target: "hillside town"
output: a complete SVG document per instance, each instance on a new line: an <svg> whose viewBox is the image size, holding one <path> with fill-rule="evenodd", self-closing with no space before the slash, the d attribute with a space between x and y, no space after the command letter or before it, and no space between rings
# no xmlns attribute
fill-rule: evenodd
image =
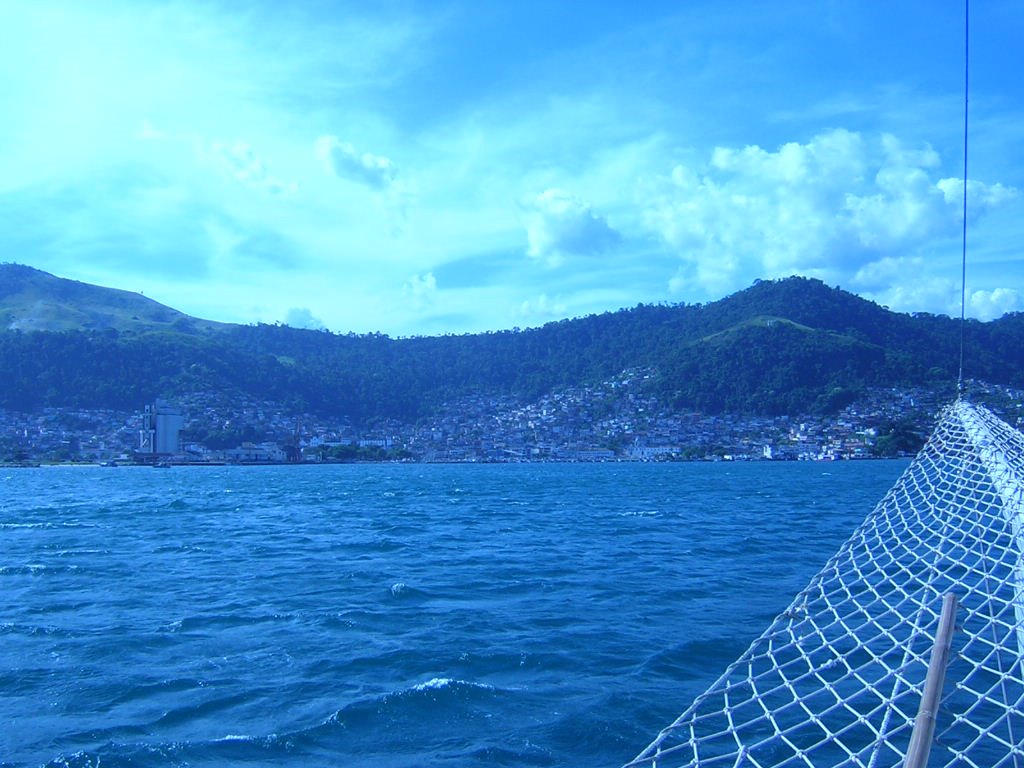
<svg viewBox="0 0 1024 768"><path fill-rule="evenodd" d="M633 370L596 385L557 391L526 405L507 398L479 395L444 404L437 415L412 424L386 421L358 428L343 420L289 413L270 403L205 394L140 405L138 412L50 407L30 414L0 410L0 462L9 465L67 462L118 463L269 464L344 461L491 462L558 461L569 462L699 460L835 460L911 454L918 449L944 399L927 389L875 390L833 416L749 416L670 412L642 393L646 371ZM1024 390L971 382L972 393L1015 426L1020 421Z"/></svg>

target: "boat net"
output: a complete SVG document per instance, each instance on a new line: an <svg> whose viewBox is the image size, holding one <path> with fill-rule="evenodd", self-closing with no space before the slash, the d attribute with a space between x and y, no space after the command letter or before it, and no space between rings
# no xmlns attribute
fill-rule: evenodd
<svg viewBox="0 0 1024 768"><path fill-rule="evenodd" d="M955 592L960 602L929 766L1024 766L1024 560L1024 437L983 407L959 400L943 410L929 442L857 530L794 601L726 672L627 766L658 768L673 766L902 766L911 738L945 594Z"/></svg>

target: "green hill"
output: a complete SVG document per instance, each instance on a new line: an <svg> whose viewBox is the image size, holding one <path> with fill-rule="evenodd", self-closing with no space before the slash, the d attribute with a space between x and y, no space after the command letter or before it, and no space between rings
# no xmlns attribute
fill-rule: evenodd
<svg viewBox="0 0 1024 768"><path fill-rule="evenodd" d="M119 331L172 330L183 332L196 332L213 329L223 324L199 320L133 292L101 287L56 277L40 270L18 264L0 264L0 328L11 330L36 331L99 330L115 329Z"/></svg>
<svg viewBox="0 0 1024 768"><path fill-rule="evenodd" d="M239 326L195 320L135 294L65 281L26 267L0 264L0 369L4 376L0 407L25 410L45 406L113 407L131 409L154 398L201 392L249 396L290 409L346 417L359 424L384 417L409 421L435 412L444 402L467 394L502 395L529 401L554 390L608 379L629 368L649 369L648 392L671 408L752 414L834 412L873 386L924 386L952 392L959 360L960 322L944 316L899 314L816 280L801 278L758 282L746 290L707 305L647 305L515 331L397 339L378 334L337 334L272 325ZM1024 314L1012 314L990 323L967 322L967 376L1010 386L1024 382ZM39 331L26 318L39 316L38 306L47 307L49 322Z"/></svg>

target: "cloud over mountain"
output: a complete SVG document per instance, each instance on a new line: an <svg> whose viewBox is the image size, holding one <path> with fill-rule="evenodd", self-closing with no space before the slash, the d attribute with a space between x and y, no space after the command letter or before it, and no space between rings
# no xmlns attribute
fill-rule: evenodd
<svg viewBox="0 0 1024 768"><path fill-rule="evenodd" d="M542 294L533 299L525 300L519 305L518 314L529 321L544 321L562 316L566 313L567 309L566 305L559 301L550 299L547 294Z"/></svg>
<svg viewBox="0 0 1024 768"><path fill-rule="evenodd" d="M980 290L972 291L968 300L968 311L975 317L985 320L995 319L1009 312L1021 310L1024 305L1020 292L1010 288L997 288L992 290Z"/></svg>
<svg viewBox="0 0 1024 768"><path fill-rule="evenodd" d="M300 308L292 308L288 310L285 316L285 324L291 327L295 328L311 330L324 330L325 326L322 321L318 318L307 308L302 307Z"/></svg>
<svg viewBox="0 0 1024 768"><path fill-rule="evenodd" d="M841 285L901 311L958 312L963 71L954 38L964 18L952 5L850 3L830 4L828 14L808 14L803 3L600 3L573 17L560 3L527 4L498 0L483 14L467 0L439 3L249 3L241 14L230 2L37 0L4 4L0 138L0 252L69 277L145 291L199 315L240 322L280 322L290 307L311 307L331 329L412 334L497 329L522 320L523 300L537 319L604 311L641 302L709 302L760 279L801 273ZM985 51L972 63L969 292L975 313L1024 307L1024 195L1024 81L1015 75L1023 16L1004 1L972 7L972 50Z"/></svg>
<svg viewBox="0 0 1024 768"><path fill-rule="evenodd" d="M728 291L748 283L751 276L777 277L800 272L838 280L868 273L894 255L912 257L938 238L953 236L959 229L963 181L955 178L936 178L941 159L929 145L909 146L887 133L874 141L855 132L838 129L819 134L805 144L790 142L771 152L753 144L739 149L718 146L703 169L679 164L659 184L647 207L647 222L684 261L674 285L678 289L694 284L710 291ZM974 217L1016 196L1015 189L972 181L968 188Z"/></svg>

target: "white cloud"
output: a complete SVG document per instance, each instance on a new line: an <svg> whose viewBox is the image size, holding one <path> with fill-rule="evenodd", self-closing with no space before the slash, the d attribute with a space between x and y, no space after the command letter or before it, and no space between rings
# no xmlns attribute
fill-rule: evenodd
<svg viewBox="0 0 1024 768"><path fill-rule="evenodd" d="M230 143L214 142L210 144L210 150L219 163L236 179L246 185L275 195L293 193L299 188L295 182L284 182L271 175L264 162L247 142L239 141Z"/></svg>
<svg viewBox="0 0 1024 768"><path fill-rule="evenodd" d="M971 292L969 299L969 311L971 315L982 320L988 320L997 318L1009 312L1020 311L1024 308L1020 291L1008 288L997 288L993 290L978 290Z"/></svg>
<svg viewBox="0 0 1024 768"><path fill-rule="evenodd" d="M309 308L292 308L288 310L285 316L285 324L294 328L314 330L322 330L326 327L320 319L313 315Z"/></svg>
<svg viewBox="0 0 1024 768"><path fill-rule="evenodd" d="M881 137L881 146L886 166L932 168L938 168L941 164L941 160L937 152L928 144L915 148L905 146L903 142L893 135L885 132Z"/></svg>
<svg viewBox="0 0 1024 768"><path fill-rule="evenodd" d="M921 257L888 257L863 266L853 277L849 287L861 294L896 311L909 312L919 311L925 308L955 317L959 316L961 292L959 279L929 274L927 260ZM971 291L967 297L966 315L982 320L996 319L1006 313L1024 309L1024 302L1019 291L1001 287L990 290L980 289Z"/></svg>
<svg viewBox="0 0 1024 768"><path fill-rule="evenodd" d="M272 195L289 195L298 191L298 184L293 181L284 181L271 174L265 161L248 142L241 140L227 141L211 140L195 132L170 133L145 120L136 137L144 142L165 143L164 147L172 146L189 147L197 160L226 174L247 187L266 192Z"/></svg>
<svg viewBox="0 0 1024 768"><path fill-rule="evenodd" d="M316 153L324 163L329 172L338 177L360 183L380 191L387 191L396 185L396 168L388 157L358 152L352 144L340 141L332 135L318 137L315 143Z"/></svg>
<svg viewBox="0 0 1024 768"><path fill-rule="evenodd" d="M866 264L859 268L852 278L852 287L860 291L869 292L883 291L906 280L907 275L920 275L924 270L925 265L923 257L884 257L876 261Z"/></svg>
<svg viewBox="0 0 1024 768"><path fill-rule="evenodd" d="M943 80L903 42L879 47L896 58L864 71L860 38L818 79L803 76L824 48L796 7L763 17L786 43L771 52L734 22L737 14L705 3L685 10L656 3L612 15L522 57L521 33L536 28L539 16L507 3L486 18L431 4L250 4L244 13L225 3L42 0L4 5L5 44L0 49L6 109L0 123L0 189L8 215L2 246L20 259L84 280L92 260L108 272L109 284L168 289L184 309L243 322L281 319L289 307L316 306L330 327L408 332L501 327L522 311L540 316L597 311L666 298L665 277L688 301L717 298L757 277L802 272L884 295L886 269L897 281L944 271L933 255L947 248L927 232L959 232L958 222L936 230L935 221L959 217L958 156L938 156L959 138L947 95L917 89ZM1020 286L1021 201L1007 206L1013 188L971 184L971 200L1002 209L971 232L972 250L980 255L977 289ZM1007 74L972 146L972 172L1021 188L1019 102L1008 90L1017 83ZM856 24L840 24L844 35L877 29L877 13L865 12ZM302 192L302 205L281 204L290 191ZM1009 62L1012 45L988 46ZM901 138L867 133L882 125ZM747 2L744 10L763 15L761 5ZM779 122L780 104L794 113Z"/></svg>
<svg viewBox="0 0 1024 768"><path fill-rule="evenodd" d="M518 316L529 319L545 319L565 317L567 309L565 304L556 300L551 300L546 294L542 294L535 299L523 301L520 305L518 311Z"/></svg>
<svg viewBox="0 0 1024 768"><path fill-rule="evenodd" d="M903 259L885 259L867 266L858 272L850 287L862 295L895 311L908 312L920 311L924 308L954 317L960 314L961 289L959 279L928 274L924 258L907 258ZM984 321L995 319L1009 312L1024 310L1024 297L1015 289L1001 287L989 290L981 289L970 291L967 296L966 315Z"/></svg>
<svg viewBox="0 0 1024 768"><path fill-rule="evenodd" d="M1015 188L1005 186L999 183L989 185L973 180L969 180L967 185L968 209L969 218L1013 200L1019 194ZM939 181L937 185L942 191L947 202L954 205L960 206L958 215L962 217L963 179L958 178L947 178Z"/></svg>
<svg viewBox="0 0 1024 768"><path fill-rule="evenodd" d="M427 273L411 277L403 286L403 293L409 300L414 309L420 310L432 305L437 295L437 282L433 273Z"/></svg>
<svg viewBox="0 0 1024 768"><path fill-rule="evenodd" d="M789 143L772 152L753 145L740 149L716 147L706 168L700 171L679 164L657 187L648 200L646 221L683 260L683 266L670 285L676 292L692 286L715 296L745 286L755 277L777 277L795 273L815 275L842 282L878 280L889 259L914 257L937 239L954 235L958 231L960 179L934 179L941 158L930 146L908 147L889 134L871 142L857 133L833 129L804 144ZM1017 193L1011 188L971 181L969 187L974 215L1004 202Z"/></svg>
<svg viewBox="0 0 1024 768"><path fill-rule="evenodd" d="M903 273L897 277L897 281L889 285L880 286L877 290L864 290L859 292L862 296L894 311L909 312L926 310L952 316L959 316L960 308L960 291L958 281L950 278L932 275L922 271L918 270ZM908 275L913 275L913 279L908 279Z"/></svg>
<svg viewBox="0 0 1024 768"><path fill-rule="evenodd" d="M594 213L589 205L562 190L552 188L532 197L524 203L525 221L529 246L527 252L530 257L540 259L555 265L566 255L594 255L605 251L621 239L619 233L610 226L604 218Z"/></svg>

